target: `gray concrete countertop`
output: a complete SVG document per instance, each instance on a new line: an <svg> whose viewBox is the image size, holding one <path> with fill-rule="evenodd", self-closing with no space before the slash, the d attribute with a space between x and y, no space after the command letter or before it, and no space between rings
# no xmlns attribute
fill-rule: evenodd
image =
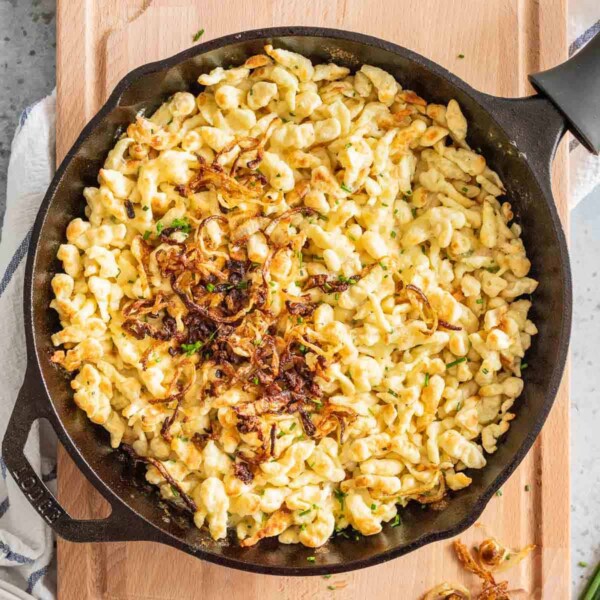
<svg viewBox="0 0 600 600"><path fill-rule="evenodd" d="M594 361L600 351L600 205L600 187L571 213L571 242L573 267L575 309L572 348L572 432L571 437L572 459L572 553L574 594L579 592L600 558L600 482L600 436L597 431L600 420L600 405L596 400L600 390L600 371ZM0 232L6 204L6 177L11 141L21 113L26 107L49 93L55 85L55 0L0 0L0 76L2 83L0 90ZM557 475L557 486L561 479Z"/></svg>
<svg viewBox="0 0 600 600"><path fill-rule="evenodd" d="M22 111L28 106L51 92L55 85L55 0L0 0L0 199L0 229L4 217L6 201L6 174L10 152L10 145Z"/></svg>

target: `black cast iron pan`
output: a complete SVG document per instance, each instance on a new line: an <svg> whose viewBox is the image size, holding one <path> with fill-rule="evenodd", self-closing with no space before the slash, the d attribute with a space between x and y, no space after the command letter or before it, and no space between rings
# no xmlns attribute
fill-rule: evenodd
<svg viewBox="0 0 600 600"><path fill-rule="evenodd" d="M57 171L41 206L30 242L24 290L25 322L28 356L27 373L3 443L3 456L9 470L33 506L59 535L69 540L81 542L146 540L164 543L211 562L255 572L283 575L312 575L340 572L366 567L406 554L424 545L460 533L477 519L492 495L516 468L538 435L556 396L567 354L571 320L571 282L567 246L551 193L550 166L558 142L569 127L585 145L596 151L600 148L600 36L564 65L531 78L541 94L523 99L503 99L480 93L441 67L408 49L369 36L337 30L297 27L287 27L245 32L203 43L171 58L135 69L121 81L105 105L85 128ZM116 138L142 108L151 111L174 92L189 89L198 92L197 76L219 65L232 66L261 51L266 41L307 55L316 63L334 60L355 69L365 62L388 70L405 86L431 101L444 103L457 98L469 122L469 143L480 150L507 185L507 198L513 203L536 278L540 280L531 316L540 330L527 357L526 386L517 408L517 418L485 469L471 473L473 484L455 495L442 513L411 506L402 511L402 527L385 527L381 534L356 540L334 538L313 564L305 559L315 551L304 547L280 545L269 539L250 549L242 549L235 541L216 542L160 502L156 490L144 484L143 477L133 473L117 451L110 450L104 430L94 426L74 404L68 378L50 362L50 335L58 329L58 317L48 307L52 296L50 280L60 266L55 257L70 219L83 214L82 188L96 184L97 173ZM22 453L33 420L47 418L79 468L112 505L112 514L107 519L86 521L71 518L46 488Z"/></svg>

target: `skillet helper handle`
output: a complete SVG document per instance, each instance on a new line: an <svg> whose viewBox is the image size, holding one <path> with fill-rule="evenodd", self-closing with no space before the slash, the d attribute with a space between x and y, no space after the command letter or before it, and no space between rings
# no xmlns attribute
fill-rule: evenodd
<svg viewBox="0 0 600 600"><path fill-rule="evenodd" d="M528 76L530 81L535 88L552 102L565 118L569 129L586 148L595 154L600 153L600 33L597 33L578 53L565 62L549 70Z"/></svg>
<svg viewBox="0 0 600 600"><path fill-rule="evenodd" d="M72 542L123 541L149 539L143 532L143 527L137 532L130 531L125 524L132 519L125 514L125 509L111 501L112 513L104 519L80 520L72 518L59 503L33 468L23 452L33 421L46 416L51 423L52 418L37 400L45 392L41 389L40 378L37 373L33 374L28 370L10 419L2 445L2 455L7 468L27 499L51 528L62 537Z"/></svg>

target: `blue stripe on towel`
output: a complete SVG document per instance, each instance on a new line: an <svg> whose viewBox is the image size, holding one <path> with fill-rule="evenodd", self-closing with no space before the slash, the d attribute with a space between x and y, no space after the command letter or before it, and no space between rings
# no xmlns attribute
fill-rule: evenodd
<svg viewBox="0 0 600 600"><path fill-rule="evenodd" d="M32 233L32 229L31 228L19 246L11 259L5 272L0 281L0 296L1 298L17 269L25 256L26 256Z"/></svg>
<svg viewBox="0 0 600 600"><path fill-rule="evenodd" d="M589 41L596 33L600 31L600 19L590 27L574 40L571 44L569 48L569 56L573 55L573 54Z"/></svg>
<svg viewBox="0 0 600 600"><path fill-rule="evenodd" d="M31 574L28 579L26 593L32 594L34 587L39 580L45 575L48 570L48 566L44 566L44 567L32 573Z"/></svg>
<svg viewBox="0 0 600 600"><path fill-rule="evenodd" d="M8 509L10 505L9 499L8 497L1 503L0 504L0 519L4 516Z"/></svg>
<svg viewBox="0 0 600 600"><path fill-rule="evenodd" d="M20 554L13 552L8 545L0 541L0 552L4 553L4 558L10 561L20 564L30 564L34 562L34 559L29 558Z"/></svg>

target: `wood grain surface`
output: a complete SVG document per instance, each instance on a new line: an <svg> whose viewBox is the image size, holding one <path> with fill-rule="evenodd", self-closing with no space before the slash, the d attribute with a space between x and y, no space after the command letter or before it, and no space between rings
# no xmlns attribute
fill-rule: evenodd
<svg viewBox="0 0 600 600"><path fill-rule="evenodd" d="M133 68L173 54L192 45L192 35L201 28L206 29L202 41L247 29L280 25L317 25L358 31L388 39L431 58L482 91L505 96L521 96L530 93L525 75L553 66L566 58L566 0L252 0L58 0L57 65L58 108L57 151L61 160L85 123L91 118L120 78ZM58 587L60 600L108 599L113 600L219 599L327 599L333 594L345 599L418 599L431 587L445 580L461 582L475 590L476 579L460 570L450 550L450 542L440 542L380 566L331 578L285 578L248 574L204 563L167 547L149 543L75 544L58 540ZM537 443L503 490L503 496L493 498L477 525L459 537L470 546L490 533L510 545L538 544L535 554L507 574L512 588L522 590L515 598L563 599L569 597L569 418L567 376L556 403ZM59 497L66 510L81 518L105 516L108 507L61 449L59 460ZM558 207L566 224L567 212L566 152L563 146L556 159L553 187Z"/></svg>

